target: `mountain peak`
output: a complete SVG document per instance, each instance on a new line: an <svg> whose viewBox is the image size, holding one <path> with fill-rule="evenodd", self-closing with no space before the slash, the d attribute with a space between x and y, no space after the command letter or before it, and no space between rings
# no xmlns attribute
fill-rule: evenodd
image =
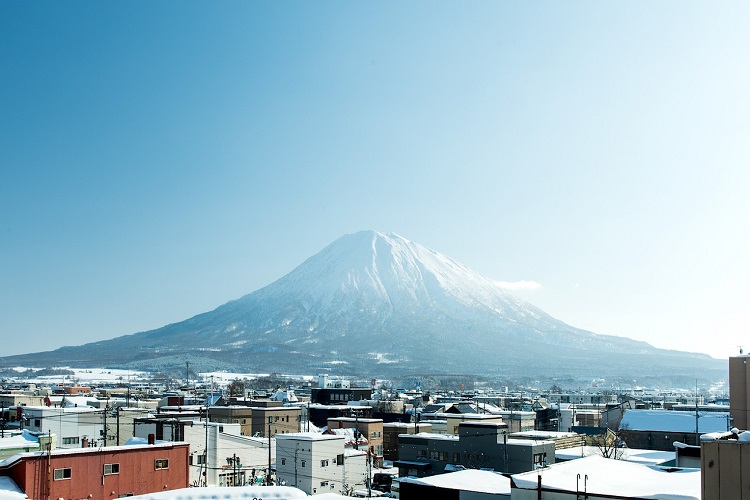
<svg viewBox="0 0 750 500"><path fill-rule="evenodd" d="M113 365L139 367L181 366L187 359L208 369L246 369L310 373L344 367L351 373L377 375L395 372L518 374L533 367L534 373L564 370L568 373L587 373L595 366L624 373L647 369L658 362L665 372L699 359L698 355L659 350L645 343L617 337L599 335L569 326L501 288L497 283L445 255L393 233L362 231L342 236L274 283L204 314L154 330L78 347L60 348L38 362L77 365L81 359L98 359ZM31 355L4 358L5 363L29 364Z"/></svg>

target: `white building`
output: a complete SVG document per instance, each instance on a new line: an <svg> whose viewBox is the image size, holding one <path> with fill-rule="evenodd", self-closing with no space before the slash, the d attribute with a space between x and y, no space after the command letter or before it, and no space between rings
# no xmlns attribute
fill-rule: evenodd
<svg viewBox="0 0 750 500"><path fill-rule="evenodd" d="M104 438L105 420L105 412L91 407L79 407L59 408L42 406L36 407L24 406L22 410L24 421L24 428L32 432L58 435L57 447L62 449L79 448L86 446L114 446L114 441L107 443ZM107 426L115 423L110 417Z"/></svg>
<svg viewBox="0 0 750 500"><path fill-rule="evenodd" d="M192 486L202 486L204 477L208 486L227 486L255 484L266 479L269 462L269 440L265 438L257 438L241 435L240 424L209 422L207 429L204 421L179 421L175 419L157 423L156 419L144 419L135 422L135 436L139 438L148 438L149 434L157 435L157 424L162 426L161 434L164 440L172 440L173 435L177 441L190 443L189 468L189 481ZM272 437L270 448L271 452L270 459L272 465L275 460L275 441Z"/></svg>
<svg viewBox="0 0 750 500"><path fill-rule="evenodd" d="M298 488L311 495L326 493L347 494L354 490L366 487L367 469L367 455L365 451L345 450L345 436L313 433L294 433L276 436L277 476L279 483Z"/></svg>

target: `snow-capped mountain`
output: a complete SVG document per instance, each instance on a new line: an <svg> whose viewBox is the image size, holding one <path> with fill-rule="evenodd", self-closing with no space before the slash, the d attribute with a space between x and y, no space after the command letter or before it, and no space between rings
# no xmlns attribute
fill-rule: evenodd
<svg viewBox="0 0 750 500"><path fill-rule="evenodd" d="M700 365L715 367L715 360L703 355L656 349L646 343L619 337L599 335L571 327L516 297L491 280L448 257L395 234L365 231L341 237L276 282L211 311L155 330L46 353L5 358L8 363L28 363L30 355L57 364L90 363L93 359L122 366L184 365L185 359L209 367L261 371L309 373L326 369L365 374L402 372L499 374L550 373L556 370L577 375L603 369L625 372L641 367L691 370Z"/></svg>

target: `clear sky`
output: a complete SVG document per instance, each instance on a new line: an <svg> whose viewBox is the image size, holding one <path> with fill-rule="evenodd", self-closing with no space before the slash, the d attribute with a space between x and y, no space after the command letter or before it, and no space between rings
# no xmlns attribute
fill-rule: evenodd
<svg viewBox="0 0 750 500"><path fill-rule="evenodd" d="M750 2L331 2L8 2L0 3L0 355L34 352L147 330L188 318L271 283L343 234L369 229L398 234L439 251L496 280L520 284L517 293L559 319L582 329L645 340L656 346L728 356L750 342Z"/></svg>

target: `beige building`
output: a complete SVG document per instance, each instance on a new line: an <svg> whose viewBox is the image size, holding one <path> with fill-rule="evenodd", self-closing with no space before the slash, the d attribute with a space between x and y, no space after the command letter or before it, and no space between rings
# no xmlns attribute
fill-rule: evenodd
<svg viewBox="0 0 750 500"><path fill-rule="evenodd" d="M750 356L742 355L742 356L729 357L730 414L733 421L733 426L741 430L748 430L748 415L750 400L750 372L748 365L748 360Z"/></svg>
<svg viewBox="0 0 750 500"><path fill-rule="evenodd" d="M6 409L15 406L45 406L46 404L45 399L46 397L42 395L37 395L20 392L12 392L10 393L6 393L0 394L0 406Z"/></svg>
<svg viewBox="0 0 750 500"><path fill-rule="evenodd" d="M708 500L750 500L750 433L745 432L738 435L730 433L704 435L701 440L701 480L702 498Z"/></svg>
<svg viewBox="0 0 750 500"><path fill-rule="evenodd" d="M459 414L445 413L443 415L447 421L447 432L450 434L458 434L459 424L462 422L501 423L505 423L503 418L501 415L469 413L467 414Z"/></svg>
<svg viewBox="0 0 750 500"><path fill-rule="evenodd" d="M271 437L280 434L296 433L300 431L301 408L292 406L269 406L265 407L253 406L248 407L244 406L211 407L209 411L209 418L211 422L226 423L235 423L240 424L241 434L246 436L269 437L269 430Z"/></svg>
<svg viewBox="0 0 750 500"><path fill-rule="evenodd" d="M373 463L378 467L382 465L383 457L383 434L384 424L382 419L342 417L328 418L327 424L329 429L342 428L355 428L367 439L369 443L368 447L374 458Z"/></svg>
<svg viewBox="0 0 750 500"><path fill-rule="evenodd" d="M416 434L421 432L432 433L432 424L427 422L411 423L397 422L383 423L383 456L385 460L393 461L398 460L398 436L401 434Z"/></svg>

